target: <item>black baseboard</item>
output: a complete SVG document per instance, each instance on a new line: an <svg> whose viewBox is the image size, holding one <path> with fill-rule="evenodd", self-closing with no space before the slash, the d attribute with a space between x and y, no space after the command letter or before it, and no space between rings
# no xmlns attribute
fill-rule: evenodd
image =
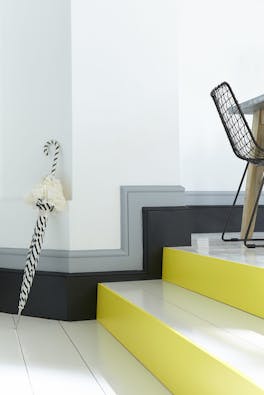
<svg viewBox="0 0 264 395"><path fill-rule="evenodd" d="M192 206L180 207L143 207L143 269L138 271L118 271L93 273L73 273L37 272L34 281L27 304L24 310L23 314L31 316L72 321L74 320L95 319L96 313L97 283L106 282L140 280L161 278L162 258L162 247L169 246L190 245L192 233L217 233L222 231L228 211L229 206ZM0 312L17 313L17 307L23 272L20 270L0 269ZM242 206L235 208L235 214L229 231L239 231L242 211ZM264 207L261 206L256 228L257 232L263 229L261 218L264 213Z"/></svg>
<svg viewBox="0 0 264 395"><path fill-rule="evenodd" d="M23 312L24 315L43 317L48 318L67 319L67 274L63 273L43 272L37 272L29 295L28 301ZM17 311L20 290L23 274L23 270L4 269L0 269L0 311L15 314Z"/></svg>
<svg viewBox="0 0 264 395"><path fill-rule="evenodd" d="M143 215L143 259L144 265L149 268L149 272L156 278L161 278L162 266L162 248L166 246L182 246L191 245L191 209L188 207L146 207L142 209Z"/></svg>
<svg viewBox="0 0 264 395"><path fill-rule="evenodd" d="M191 245L191 233L222 233L230 208L228 205L198 205L196 206L187 206L182 208L176 207L147 207L143 208L143 242L144 260L154 273L161 278L161 272L162 250L164 246L178 246ZM239 232L241 227L241 222L243 206L236 206L229 224L229 232ZM264 216L264 206L259 206L255 230L260 231L264 230L263 222Z"/></svg>
<svg viewBox="0 0 264 395"><path fill-rule="evenodd" d="M97 284L103 282L125 281L149 279L149 276L143 271L104 272L96 273L64 273L46 272L36 272L34 280L23 315L62 320L69 321L90 319L94 319L96 315ZM17 310L20 288L23 274L22 270L0 269L0 311L8 313L16 314Z"/></svg>

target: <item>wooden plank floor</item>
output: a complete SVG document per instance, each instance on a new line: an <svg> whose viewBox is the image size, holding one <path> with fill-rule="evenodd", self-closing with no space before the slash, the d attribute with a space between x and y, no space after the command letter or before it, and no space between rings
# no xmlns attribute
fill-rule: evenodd
<svg viewBox="0 0 264 395"><path fill-rule="evenodd" d="M14 316L0 312L0 369L1 391L3 395L23 394L28 395L34 394L39 395L71 394L114 395L147 394L168 395L169 393L133 356L96 321L64 322L28 317L22 317L17 332L14 328Z"/></svg>

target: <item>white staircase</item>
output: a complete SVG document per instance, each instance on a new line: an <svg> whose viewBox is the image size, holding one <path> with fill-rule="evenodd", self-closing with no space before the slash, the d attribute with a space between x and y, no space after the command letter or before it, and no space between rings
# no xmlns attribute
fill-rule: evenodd
<svg viewBox="0 0 264 395"><path fill-rule="evenodd" d="M167 280L153 280L100 284L98 292L98 310L97 319L109 331L174 394L181 395L264 395L264 322L260 308L258 317L247 312L223 303L221 299L225 299L225 290L230 296L229 287L219 286L225 277L221 270L226 270L226 276L234 263L239 278L240 265L230 260L226 266L224 262L215 262L215 255L212 259L210 270L216 268L220 273L216 300L203 295L214 289L210 283L215 276L208 275L200 294L177 285L181 280L177 266L182 267L181 254L173 256L165 254L163 275ZM189 285L195 285L196 261L203 262L203 256L192 251L188 260L184 255L184 278L192 278ZM244 294L239 294L241 298L246 300L249 290L245 288ZM255 302L264 309L264 299ZM237 286L234 282L235 301ZM208 254L207 257L206 270L208 271ZM203 268L201 263L201 271L206 276ZM175 264L175 272L171 267ZM169 263L170 269L165 267ZM253 289L254 295L258 292Z"/></svg>

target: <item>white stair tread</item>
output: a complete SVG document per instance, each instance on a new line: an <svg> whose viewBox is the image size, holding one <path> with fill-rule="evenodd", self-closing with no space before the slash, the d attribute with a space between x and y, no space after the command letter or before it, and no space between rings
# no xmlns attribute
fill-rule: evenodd
<svg viewBox="0 0 264 395"><path fill-rule="evenodd" d="M189 252L197 253L201 255L209 256L214 257L221 259L264 268L264 248L256 248L252 249L246 248L242 242L225 242L221 240L221 234L215 233L210 234L192 234L192 246L188 246L170 247L172 248ZM239 238L241 236L237 233L229 233L227 237L235 237ZM257 238L264 238L264 233L257 233L253 235Z"/></svg>
<svg viewBox="0 0 264 395"><path fill-rule="evenodd" d="M245 375L264 390L264 320L210 299L161 280L148 280L146 281L139 281L112 283L105 284L109 288L121 296L157 318L210 354Z"/></svg>

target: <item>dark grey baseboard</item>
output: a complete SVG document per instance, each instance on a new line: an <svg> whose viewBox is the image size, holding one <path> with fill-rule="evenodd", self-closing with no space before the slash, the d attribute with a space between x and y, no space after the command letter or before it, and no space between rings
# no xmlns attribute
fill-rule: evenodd
<svg viewBox="0 0 264 395"><path fill-rule="evenodd" d="M45 318L57 319L69 321L78 320L94 319L96 314L96 296L97 284L101 282L136 280L145 279L149 278L145 272L128 271L120 272L84 273L76 274L49 272L44 271L36 274L34 281L23 315L33 316ZM16 314L21 283L23 274L21 270L7 269L0 269L0 311L10 313Z"/></svg>
<svg viewBox="0 0 264 395"><path fill-rule="evenodd" d="M24 313L26 315L65 320L75 320L94 319L96 314L96 296L97 284L103 282L141 280L161 278L162 262L162 247L168 246L191 245L191 233L218 233L222 231L229 208L229 206L207 205L203 206L165 207L143 207L143 268L139 270L80 273L68 273L40 271L36 273L35 278ZM21 281L23 271L14 269L1 269L0 270L0 312L16 313ZM242 211L242 207L238 205L235 209L233 220L230 225L230 231L239 231ZM259 216L256 226L257 231L263 230L261 218L264 214L264 207L260 206Z"/></svg>

